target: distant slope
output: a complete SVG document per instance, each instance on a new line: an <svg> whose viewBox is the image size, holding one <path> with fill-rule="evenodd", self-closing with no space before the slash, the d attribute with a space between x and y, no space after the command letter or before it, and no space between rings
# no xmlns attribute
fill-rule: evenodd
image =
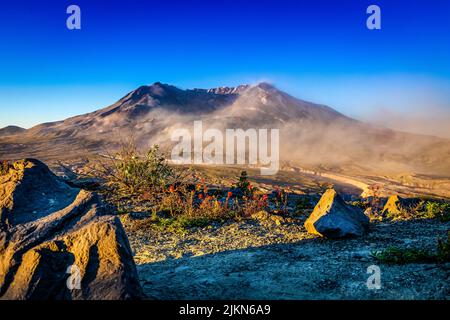
<svg viewBox="0 0 450 320"><path fill-rule="evenodd" d="M26 131L26 129L16 126L11 125L0 129L0 137L10 136L13 135L20 134Z"/></svg>

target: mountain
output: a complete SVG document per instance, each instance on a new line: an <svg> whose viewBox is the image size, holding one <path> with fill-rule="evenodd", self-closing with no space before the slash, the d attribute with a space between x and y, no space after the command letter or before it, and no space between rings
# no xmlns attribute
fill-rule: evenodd
<svg viewBox="0 0 450 320"><path fill-rule="evenodd" d="M42 124L28 130L27 134L36 137L45 137L49 138L64 137L68 138L81 137L102 142L121 139L121 135L132 132L140 137L156 137L180 125L192 125L193 120L202 120L213 126L223 127L227 125L231 128L238 126L249 127L268 125L279 127L293 120L300 120L317 123L330 123L338 120L351 123L354 121L328 107L303 101L292 97L265 83L252 86L248 85L243 85L236 87L222 87L210 89L193 89L183 90L173 86L157 82L149 86L142 86L128 94L112 105L94 112L67 119L63 121Z"/></svg>
<svg viewBox="0 0 450 320"><path fill-rule="evenodd" d="M31 156L45 158L77 156L81 153L97 153L116 147L118 142L132 135L142 148L157 143L168 148L171 144L170 135L173 130L180 127L192 129L194 120L202 120L205 128L209 127L221 129L230 128L280 128L280 160L293 161L302 165L328 167L340 170L344 168L357 168L362 172L368 170L382 172L398 172L409 171L450 176L450 140L428 136L405 133L373 126L350 118L327 106L304 101L291 96L266 83L207 89L181 89L174 86L157 82L152 85L140 87L129 93L112 105L94 112L74 117L61 121L38 125L13 137L0 138L0 157Z"/></svg>
<svg viewBox="0 0 450 320"><path fill-rule="evenodd" d="M16 126L11 126L13 125L2 128L0 128L0 137L10 136L15 135L22 133L26 131L26 129Z"/></svg>

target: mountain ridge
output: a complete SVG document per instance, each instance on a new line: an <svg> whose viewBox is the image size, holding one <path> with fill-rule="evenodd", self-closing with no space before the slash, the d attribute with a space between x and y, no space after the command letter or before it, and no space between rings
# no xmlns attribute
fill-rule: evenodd
<svg viewBox="0 0 450 320"><path fill-rule="evenodd" d="M26 131L26 129L18 126L12 125L8 125L8 126L1 128L0 129L0 137L14 135L22 133Z"/></svg>

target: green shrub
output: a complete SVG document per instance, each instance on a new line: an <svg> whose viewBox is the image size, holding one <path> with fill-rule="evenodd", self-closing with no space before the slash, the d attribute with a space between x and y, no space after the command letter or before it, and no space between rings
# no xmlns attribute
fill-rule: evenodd
<svg viewBox="0 0 450 320"><path fill-rule="evenodd" d="M400 219L438 219L442 221L450 221L450 204L446 202L441 201L427 200L422 200L417 203L406 206L400 206L395 212L391 212L386 215L386 218L395 220Z"/></svg>
<svg viewBox="0 0 450 320"><path fill-rule="evenodd" d="M434 262L434 257L427 251L423 249L404 249L392 246L385 249L381 251L372 252L372 256L376 259L383 263L392 264L420 263L430 262Z"/></svg>
<svg viewBox="0 0 450 320"><path fill-rule="evenodd" d="M437 263L450 262L450 232L449 230L446 240L438 239L437 247L435 251L429 251L424 249L414 248L407 248L389 247L383 250L379 251L372 252L372 256L379 261L383 263L392 264L422 263Z"/></svg>
<svg viewBox="0 0 450 320"><path fill-rule="evenodd" d="M139 154L135 145L133 142L122 144L120 151L111 158L109 163L102 163L102 177L106 180L106 184L114 194L120 197L137 198L148 200L152 200L157 196L162 193L169 184L173 184L177 182L177 177L174 170L168 164L164 156L159 150L158 144L153 146L143 155Z"/></svg>
<svg viewBox="0 0 450 320"><path fill-rule="evenodd" d="M423 217L432 219L437 218L444 222L446 221L450 221L450 204L448 203L443 202L427 201L424 206L424 210L422 214Z"/></svg>
<svg viewBox="0 0 450 320"><path fill-rule="evenodd" d="M193 217L181 216L176 219L176 225L184 229L194 228L197 227L203 227L208 225L212 222L209 218L205 217Z"/></svg>
<svg viewBox="0 0 450 320"><path fill-rule="evenodd" d="M255 190L255 189L248 180L248 176L246 171L242 171L238 181L235 186L235 188L240 190L244 196L249 197L251 197L253 194Z"/></svg>

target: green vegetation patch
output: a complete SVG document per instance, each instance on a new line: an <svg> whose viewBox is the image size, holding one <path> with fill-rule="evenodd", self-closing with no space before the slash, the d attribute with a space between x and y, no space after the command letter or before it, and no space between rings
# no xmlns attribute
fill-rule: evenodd
<svg viewBox="0 0 450 320"><path fill-rule="evenodd" d="M422 217L427 218L434 219L436 218L444 222L450 221L450 204L445 202L427 201L423 204L423 208L421 212Z"/></svg>
<svg viewBox="0 0 450 320"><path fill-rule="evenodd" d="M434 251L424 249L414 248L401 248L392 246L380 251L372 252L372 256L379 261L383 263L390 264L397 264L420 263L439 263L450 262L450 230L446 241L439 239L436 250Z"/></svg>

